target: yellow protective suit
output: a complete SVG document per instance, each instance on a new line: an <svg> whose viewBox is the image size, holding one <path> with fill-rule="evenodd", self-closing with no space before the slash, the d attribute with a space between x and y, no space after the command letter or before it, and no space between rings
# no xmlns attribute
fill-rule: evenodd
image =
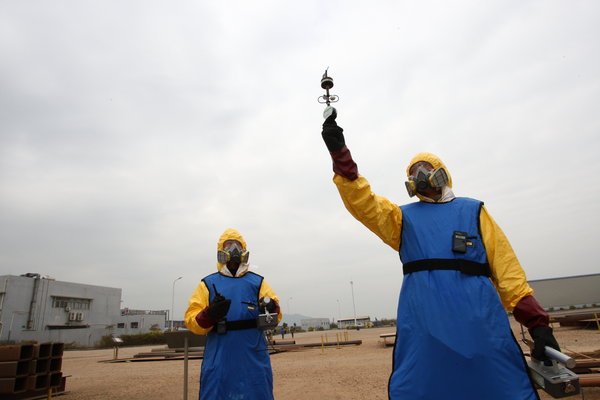
<svg viewBox="0 0 600 400"><path fill-rule="evenodd" d="M353 216L397 252L400 246L402 227L402 212L399 206L391 202L387 199L374 194L368 181L362 175L353 181L335 173L333 180L337 187L346 208ZM492 272L492 280L497 290L505 309L511 311L523 297L533 295L533 290L527 283L525 274L508 240L501 229L495 222L483 206L480 216L480 224L489 264ZM452 186L452 177L440 158L430 153L419 153L411 160L407 169L407 177L411 166L419 161L427 161L435 168L445 168L449 178L448 188ZM420 199L424 200L423 195L417 194Z"/></svg>
<svg viewBox="0 0 600 400"><path fill-rule="evenodd" d="M207 335L200 375L200 400L227 399L273 400L273 380L269 354L264 332L252 324L259 315L259 299L268 296L278 303L278 298L263 277L247 270L249 264L241 264L233 276L225 264L216 263L218 271L205 277L191 296L185 316L186 327L194 333ZM206 326L217 322L206 316L205 310L218 293L232 302L222 322L226 328L226 332L219 332L211 326ZM246 243L240 233L233 229L228 229L221 236L217 246L218 250L223 250L223 243L228 240L238 240L246 251ZM278 322L282 319L280 309L278 315ZM200 314L198 318L203 326L199 324L196 317ZM246 326L232 325L241 323Z"/></svg>
<svg viewBox="0 0 600 400"><path fill-rule="evenodd" d="M186 326L189 330L197 334L206 334L214 328L202 328L196 321L196 315L209 305L209 291L204 282L200 282L189 300L189 305L184 317ZM223 250L223 245L226 240L236 240L240 242L245 250L248 246L241 234L237 230L229 228L225 231L219 239L217 246L217 250ZM267 296L273 299L279 304L279 299L269 284L263 278L259 293L259 298ZM244 276L248 271L248 264L241 264L235 277ZM221 274L231 276L224 263L217 263L217 269ZM278 322L281 321L282 315L281 310L278 315Z"/></svg>

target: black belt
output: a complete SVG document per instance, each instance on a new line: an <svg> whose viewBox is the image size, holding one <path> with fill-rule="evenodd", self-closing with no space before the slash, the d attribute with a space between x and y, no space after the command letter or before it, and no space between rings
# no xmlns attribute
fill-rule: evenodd
<svg viewBox="0 0 600 400"><path fill-rule="evenodd" d="M226 326L228 331L231 330L256 329L257 327L256 319L245 319L247 320L226 321Z"/></svg>
<svg viewBox="0 0 600 400"><path fill-rule="evenodd" d="M427 270L457 270L469 275L484 276L491 277L491 271L488 263L480 263L468 260L452 259L426 259L422 260L413 261L403 264L403 271L404 275L415 272Z"/></svg>

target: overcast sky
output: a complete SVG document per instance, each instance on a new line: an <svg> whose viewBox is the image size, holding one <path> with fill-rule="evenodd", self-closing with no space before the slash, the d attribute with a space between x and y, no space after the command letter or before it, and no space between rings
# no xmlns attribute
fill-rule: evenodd
<svg viewBox="0 0 600 400"><path fill-rule="evenodd" d="M600 220L600 33L598 1L294 1L0 1L0 275L36 272L59 280L123 288L123 306L142 309L170 309L175 286L175 315L181 319L190 295L202 278L216 270L216 243L224 229L237 228L246 239L253 271L263 275L280 297L284 312L331 318L353 317L352 286L357 315L394 318L403 275L398 255L347 213L332 182L331 160L321 138L322 113L320 79L326 67L336 83L331 92L340 96L337 118L361 173L370 181L375 192L399 205L411 202L404 188L406 164L419 151L438 153L451 171L456 195L480 198L507 235L530 280L600 272L596 250Z"/></svg>

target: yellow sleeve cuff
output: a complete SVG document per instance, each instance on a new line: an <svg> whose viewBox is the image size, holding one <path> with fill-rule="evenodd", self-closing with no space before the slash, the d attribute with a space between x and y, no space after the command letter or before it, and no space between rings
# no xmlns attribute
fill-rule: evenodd
<svg viewBox="0 0 600 400"><path fill-rule="evenodd" d="M212 330L212 327L208 328L204 328L199 325L196 320L196 315L209 305L209 292L204 282L201 282L197 287L189 300L189 304L184 316L185 326L191 331L196 334L205 334Z"/></svg>

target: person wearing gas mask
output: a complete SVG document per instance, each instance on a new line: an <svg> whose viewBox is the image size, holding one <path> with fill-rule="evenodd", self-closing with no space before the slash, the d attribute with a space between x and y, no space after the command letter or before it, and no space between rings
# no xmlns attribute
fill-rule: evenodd
<svg viewBox="0 0 600 400"><path fill-rule="evenodd" d="M388 386L389 399L398 399L525 400L540 399L531 381L523 354L512 333L505 310L512 311L516 320L527 327L536 345L531 354L539 360L546 360L544 345L560 350L549 324L549 318L534 297L523 270L505 235L489 214L481 201L453 195L451 175L441 159L430 153L418 153L408 164L406 188L410 197L416 196L420 201L399 206L373 193L368 181L358 173L358 169L345 142L343 129L336 124L337 111L329 106L325 111L322 136L333 160L334 180L345 206L352 215L398 253L403 265L404 277L398 304L396 342L393 355L393 367Z"/></svg>
<svg viewBox="0 0 600 400"><path fill-rule="evenodd" d="M185 322L188 329L194 333L207 335L201 368L199 400L226 399L265 400L273 400L273 381L271 365L264 332L260 329L259 314L272 318L275 327L282 317L277 296L263 277L248 270L249 253L246 248L246 242L240 233L233 229L227 229L220 237L217 247L217 272L204 277L190 298L188 308L185 314Z"/></svg>

